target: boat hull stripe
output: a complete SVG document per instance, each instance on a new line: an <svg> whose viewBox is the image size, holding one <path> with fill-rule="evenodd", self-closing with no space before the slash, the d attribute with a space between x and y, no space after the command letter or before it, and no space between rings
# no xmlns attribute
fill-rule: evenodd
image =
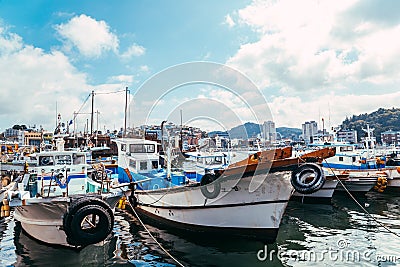
<svg viewBox="0 0 400 267"><path fill-rule="evenodd" d="M264 201L248 203L238 203L226 204L214 205L194 206L159 206L150 204L142 203L138 202L138 206L144 206L162 209L202 209L209 208L207 209L214 208L223 208L230 207L249 206L254 205L271 204L288 203L289 200L272 200L270 201Z"/></svg>

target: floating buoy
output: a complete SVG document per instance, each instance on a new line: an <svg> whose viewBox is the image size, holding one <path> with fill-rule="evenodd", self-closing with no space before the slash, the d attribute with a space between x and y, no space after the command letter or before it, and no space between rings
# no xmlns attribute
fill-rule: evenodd
<svg viewBox="0 0 400 267"><path fill-rule="evenodd" d="M3 178L1 182L3 187L5 187L9 185L11 181L10 177L7 176L3 177Z"/></svg>
<svg viewBox="0 0 400 267"><path fill-rule="evenodd" d="M119 200L117 208L118 207L120 209L125 209L126 203L126 197L124 196Z"/></svg>
<svg viewBox="0 0 400 267"><path fill-rule="evenodd" d="M386 190L387 184L387 178L383 176L379 176L377 179L377 182L373 189L380 193L384 192L385 188Z"/></svg>
<svg viewBox="0 0 400 267"><path fill-rule="evenodd" d="M7 199L3 199L1 208L1 212L0 217L6 217L10 216L10 208L9 203Z"/></svg>

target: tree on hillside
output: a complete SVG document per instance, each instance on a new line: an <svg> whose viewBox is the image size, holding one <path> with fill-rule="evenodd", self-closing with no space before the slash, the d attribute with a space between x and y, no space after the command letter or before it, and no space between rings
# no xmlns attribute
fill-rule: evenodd
<svg viewBox="0 0 400 267"><path fill-rule="evenodd" d="M367 123L370 127L375 129L374 134L378 142L381 142L381 133L390 130L396 131L400 131L400 108L395 108L389 109L379 108L378 110L368 114L367 113L358 115L354 115L350 118L346 117L346 119L341 124L342 129L353 130L357 130L358 141L367 134L361 129L366 128Z"/></svg>

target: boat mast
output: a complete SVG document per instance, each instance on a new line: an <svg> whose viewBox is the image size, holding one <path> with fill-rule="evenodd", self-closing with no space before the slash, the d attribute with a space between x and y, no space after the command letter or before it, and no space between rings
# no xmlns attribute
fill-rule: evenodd
<svg viewBox="0 0 400 267"><path fill-rule="evenodd" d="M95 93L94 95L94 90L92 90L92 99L91 114L91 130L90 134L92 135L93 133L93 123L94 117L93 119L94 109L94 97Z"/></svg>
<svg viewBox="0 0 400 267"><path fill-rule="evenodd" d="M182 108L180 111L180 125L181 123L180 128L180 142L179 146L180 144L180 150L182 154L183 146L182 131L182 126L183 128L182 121Z"/></svg>
<svg viewBox="0 0 400 267"><path fill-rule="evenodd" d="M128 97L128 93L129 91L127 86L125 89L125 106L124 121L124 126L123 137L126 136L127 122L127 107Z"/></svg>
<svg viewBox="0 0 400 267"><path fill-rule="evenodd" d="M374 149L375 149L374 145L374 141L371 135L374 130L374 128L370 128L368 123L367 125L367 129L361 129L367 133L367 135L365 139L365 143L367 152L367 158L369 158L370 146L374 155L375 153ZM370 144L371 141L371 146Z"/></svg>

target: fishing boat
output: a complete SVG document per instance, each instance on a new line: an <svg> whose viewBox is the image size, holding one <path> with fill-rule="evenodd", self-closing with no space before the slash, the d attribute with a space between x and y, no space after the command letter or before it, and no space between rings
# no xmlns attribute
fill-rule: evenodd
<svg viewBox="0 0 400 267"><path fill-rule="evenodd" d="M296 200L298 200L305 203L312 203L316 202L321 203L329 203L331 200L339 182L338 178L336 176L332 175L326 175L325 173L325 180L326 178L324 185L317 191L313 193L309 194L303 194L299 192L295 191L293 194L291 199Z"/></svg>
<svg viewBox="0 0 400 267"><path fill-rule="evenodd" d="M178 229L199 232L209 232L217 234L230 234L258 239L268 242L274 242L278 232L281 219L294 188L304 193L311 193L321 188L325 180L322 170L316 162L320 162L324 158L334 155L334 150L330 149L320 150L299 158L291 158L291 148L280 149L255 153L246 159L230 165L226 168L212 173L205 173L201 178L200 182L196 182L183 175L182 180L172 178L172 174L168 172L164 177L163 170L153 172L150 176L145 173L145 166L157 166L156 153L150 142L146 140L121 139L117 141L120 182L126 182L127 178L136 184L137 188L129 199L134 211L152 221ZM163 174L157 177L156 173Z"/></svg>
<svg viewBox="0 0 400 267"><path fill-rule="evenodd" d="M114 221L114 208L123 195L129 191L127 187L123 187L112 184L112 180L103 172L96 171L90 178L88 174L85 153L74 151L63 151L63 143L59 141L57 151L44 151L37 154L37 162L30 172L20 176L13 182L14 186L3 193L2 203L3 209L10 211L10 207L14 207L14 218L19 222L26 233L37 240L50 244L72 247L82 247L105 240L111 233Z"/></svg>
<svg viewBox="0 0 400 267"><path fill-rule="evenodd" d="M318 142L312 145L313 148L336 147L336 152L335 156L325 159L322 164L327 177L332 176L340 177L340 181L335 191L347 191L360 194L369 192L373 188L379 192L383 192L387 187L392 188L400 188L400 169L395 166L387 166L387 156L378 152L375 148L375 140L372 136L373 129L368 126L365 130L366 134L364 142L364 148L360 149L354 144L336 141L330 142Z"/></svg>

